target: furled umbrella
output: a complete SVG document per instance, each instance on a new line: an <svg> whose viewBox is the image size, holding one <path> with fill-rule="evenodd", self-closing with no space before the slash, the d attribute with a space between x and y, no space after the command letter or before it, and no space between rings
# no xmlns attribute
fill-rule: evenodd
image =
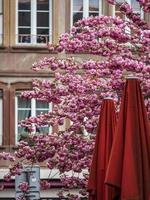
<svg viewBox="0 0 150 200"><path fill-rule="evenodd" d="M95 145L92 162L90 170L89 178L88 183L89 199L92 200L112 200L113 194L113 189L110 187L104 184L106 170L108 162L112 144L116 123L116 117L115 106L113 100L109 98L105 99L104 100L101 108L99 122L97 130Z"/></svg>
<svg viewBox="0 0 150 200"><path fill-rule="evenodd" d="M109 162L107 170L105 182L113 188L119 188L120 194L118 199L123 200L149 200L150 194L150 130L148 118L140 86L140 82L134 77L130 77L130 79L127 79L122 99L119 117L114 138L111 153Z"/></svg>

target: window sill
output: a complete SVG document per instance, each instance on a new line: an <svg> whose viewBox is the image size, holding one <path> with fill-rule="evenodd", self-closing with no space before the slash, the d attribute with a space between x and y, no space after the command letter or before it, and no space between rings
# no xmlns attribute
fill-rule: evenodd
<svg viewBox="0 0 150 200"><path fill-rule="evenodd" d="M0 45L0 52L8 52L8 47L4 46L5 45Z"/></svg>
<svg viewBox="0 0 150 200"><path fill-rule="evenodd" d="M10 147L12 148L10 149L14 150L18 150L17 144L15 147L15 145Z"/></svg>
<svg viewBox="0 0 150 200"><path fill-rule="evenodd" d="M35 45L29 44L31 45L19 45L11 46L10 48L10 52L26 52L29 53L27 52L35 53L39 53L37 52L42 53L50 53L49 51L47 45ZM52 54L57 54L55 53L51 53Z"/></svg>
<svg viewBox="0 0 150 200"><path fill-rule="evenodd" d="M30 49L28 50L33 49L36 50L34 49L39 50L47 50L48 49L47 45L35 45L29 44L31 45L15 45L10 48L15 49Z"/></svg>
<svg viewBox="0 0 150 200"><path fill-rule="evenodd" d="M9 152L9 146L1 145L0 146L0 153L5 152Z"/></svg>
<svg viewBox="0 0 150 200"><path fill-rule="evenodd" d="M7 148L6 146L1 145L0 148L0 150L3 150Z"/></svg>
<svg viewBox="0 0 150 200"><path fill-rule="evenodd" d="M38 48L43 49L47 49L47 47L48 49L47 44L32 44L28 43L30 44L25 43L27 44L21 43L23 44L17 44L11 47L14 48L35 48L40 49Z"/></svg>
<svg viewBox="0 0 150 200"><path fill-rule="evenodd" d="M5 49L6 47L2 45L0 45L0 49Z"/></svg>
<svg viewBox="0 0 150 200"><path fill-rule="evenodd" d="M15 53L19 52L20 53L50 53L47 46L40 46L30 45L31 46L22 45L16 46L18 45L9 47L4 46L0 46L0 52L7 53L5 52Z"/></svg>

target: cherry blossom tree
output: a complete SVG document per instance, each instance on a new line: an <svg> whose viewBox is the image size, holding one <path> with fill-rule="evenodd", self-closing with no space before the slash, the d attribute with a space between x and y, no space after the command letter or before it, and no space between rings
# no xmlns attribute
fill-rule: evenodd
<svg viewBox="0 0 150 200"><path fill-rule="evenodd" d="M128 3L124 1L119 7L121 12L126 16L126 20L116 17L107 16L91 17L76 22L69 33L61 34L58 46L50 44L48 46L50 52L59 53L57 57L44 58L38 61L33 64L33 70L37 71L44 70L48 72L53 72L53 80L33 80L33 91L22 92L22 97L30 99L34 98L40 101L53 104L53 111L26 119L20 122L21 126L27 129L29 133L26 141L21 141L18 145L18 149L14 155L6 154L0 155L0 158L9 160L13 162L9 172L5 177L6 180L10 180L10 178L16 174L20 174L24 164L28 164L33 165L45 161L49 170L57 169L61 180L63 189L59 194L60 198L65 194L70 199L80 199L80 196L87 196L86 187L88 176L88 169L90 165L92 153L94 146L94 141L100 110L102 100L106 97L111 96L114 100L116 104L116 110L118 111L126 76L131 75L137 76L140 80L148 116L150 117L150 66L149 62L150 54L150 29L146 21L142 20L138 14L134 12ZM39 128L46 125L54 127L63 125L66 120L70 121L70 126L64 131L60 131L44 134L35 133L35 127ZM149 1L143 0L138 0L141 7L145 12L150 13L150 5ZM79 55L86 54L87 59L80 62L77 59L73 58L73 54ZM79 195L73 195L68 191L73 188L80 188ZM48 181L43 181L40 185L44 188L50 188L52 184ZM25 183L20 186L23 190L28 187ZM114 0L107 1L114 5L118 2ZM65 56L66 59L60 58Z"/></svg>

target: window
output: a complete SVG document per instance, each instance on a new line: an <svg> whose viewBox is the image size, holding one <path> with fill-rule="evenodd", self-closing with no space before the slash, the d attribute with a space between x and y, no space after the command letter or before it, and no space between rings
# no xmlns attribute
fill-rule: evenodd
<svg viewBox="0 0 150 200"><path fill-rule="evenodd" d="M139 4L137 0L126 0L128 4L130 4L134 12L140 14L141 18L143 19L144 18L144 14L142 9L141 9ZM112 15L118 16L122 18L125 18L125 16L121 13L119 9L119 5L125 1L122 0L118 0L114 10L114 14Z"/></svg>
<svg viewBox="0 0 150 200"><path fill-rule="evenodd" d="M52 110L52 104L47 103L35 100L36 99L30 99L32 100L22 98L19 96L20 92L17 93L15 101L16 113L16 120L15 118L16 124L16 143L21 139L23 139L27 137L28 133L29 132L25 129L27 128L22 128L18 123L26 118L33 117L38 115L42 112L43 113L47 113L47 112ZM46 126L42 126L44 127L37 128L35 131L35 132L40 133L51 133L52 129L53 128ZM34 128L34 125L33 126Z"/></svg>
<svg viewBox="0 0 150 200"><path fill-rule="evenodd" d="M86 18L90 16L97 16L101 14L102 14L102 0L71 0L71 26L76 22L81 19L84 18Z"/></svg>
<svg viewBox="0 0 150 200"><path fill-rule="evenodd" d="M16 23L17 21L16 32L16 40L18 44L45 44L50 41L51 41L52 29L52 5L51 0L17 0L17 18Z"/></svg>
<svg viewBox="0 0 150 200"><path fill-rule="evenodd" d="M0 45L2 45L3 29L3 4L2 0L0 0Z"/></svg>

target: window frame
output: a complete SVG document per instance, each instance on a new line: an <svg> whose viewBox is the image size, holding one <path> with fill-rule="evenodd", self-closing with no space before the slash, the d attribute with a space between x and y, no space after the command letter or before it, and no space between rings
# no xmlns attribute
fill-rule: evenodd
<svg viewBox="0 0 150 200"><path fill-rule="evenodd" d="M1 119L0 125L1 124L0 144L0 151L5 149L6 150L8 149L9 143L9 125L10 121L9 110L9 93L8 84L5 82L1 82L0 80L0 92L1 104L1 108L0 113L1 111L0 115ZM6 119L8 120L5 120Z"/></svg>
<svg viewBox="0 0 150 200"><path fill-rule="evenodd" d="M76 12L81 13L79 12L83 13L83 18L85 18L89 17L89 11L90 13L89 8L89 0L83 0L83 11L82 12L80 11L74 11L73 8L73 1L75 0L71 0L71 2L70 7L71 5L70 12L70 25L72 28L73 24L73 12ZM102 4L103 4L102 0L98 0L99 2L99 9L98 13L99 11L99 16L103 15L102 14Z"/></svg>
<svg viewBox="0 0 150 200"><path fill-rule="evenodd" d="M18 97L19 97L21 92L24 92L22 91L16 91L15 98L15 145L18 144L19 140L18 142L18 133L19 135L18 130L18 110L24 110L26 109L20 108L18 109ZM30 98L31 104L31 117L33 117L37 116L36 113L37 111L41 110L41 113L43 110L48 111L52 111L52 103L49 103L49 109L45 108L37 108L36 105L36 100L37 99L33 98L31 100ZM52 133L52 126L49 126L49 133ZM36 131L31 132L34 134L35 132ZM33 127L34 129L34 125L33 123ZM43 125L42 127L44 127Z"/></svg>
<svg viewBox="0 0 150 200"><path fill-rule="evenodd" d="M31 33L30 31L31 41L29 43L23 42L19 42L19 38L18 35L19 37L18 31L19 27L18 24L19 14L18 16L19 11L18 7L19 3L18 5L19 0L16 0L16 25L15 29L16 35L15 41L16 45L22 46L26 45L24 46L31 46L29 45L36 46L44 46L48 43L38 43L37 40L37 12L38 14L37 5L37 0L30 0L31 2L31 7L30 11L31 15L30 22L31 24L30 25ZM49 36L48 34L49 40L46 42L52 42L52 9L53 11L52 6L52 0L49 0L49 27L47 27L49 30ZM39 11L43 11L45 10L41 10ZM34 37L35 35L35 39Z"/></svg>

